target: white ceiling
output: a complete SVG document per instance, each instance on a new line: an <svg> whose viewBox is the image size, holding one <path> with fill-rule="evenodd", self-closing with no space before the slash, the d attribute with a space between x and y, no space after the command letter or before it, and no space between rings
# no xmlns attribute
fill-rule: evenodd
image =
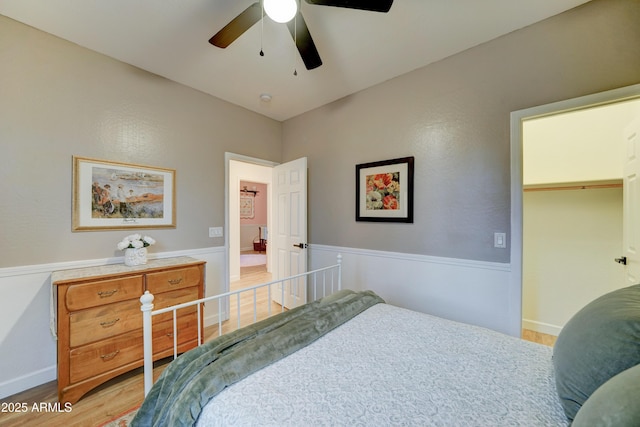
<svg viewBox="0 0 640 427"><path fill-rule="evenodd" d="M323 61L323 66L309 72L305 69L286 26L265 19L264 24L258 23L224 50L208 44L208 39L255 0L0 0L0 14L4 15L80 45L280 121L284 120L536 22L587 2L581 0L396 0L387 14L307 4L302 0L301 10ZM268 103L259 100L262 93L269 93L273 99ZM260 57L261 39L265 57Z"/></svg>

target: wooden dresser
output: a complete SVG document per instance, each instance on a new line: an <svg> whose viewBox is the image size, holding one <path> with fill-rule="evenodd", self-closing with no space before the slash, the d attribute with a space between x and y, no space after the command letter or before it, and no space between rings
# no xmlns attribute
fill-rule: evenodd
<svg viewBox="0 0 640 427"><path fill-rule="evenodd" d="M139 298L148 289L154 296L154 310L201 298L204 294L204 262L188 257L177 257L149 261L146 265L131 267L123 265L110 265L52 272L57 322L58 350L58 396L60 402L75 403L87 392L110 379L143 365L142 315ZM154 360L173 355L173 324L171 312L153 317L153 340ZM179 353L197 346L197 314L195 306L178 311L178 341Z"/></svg>

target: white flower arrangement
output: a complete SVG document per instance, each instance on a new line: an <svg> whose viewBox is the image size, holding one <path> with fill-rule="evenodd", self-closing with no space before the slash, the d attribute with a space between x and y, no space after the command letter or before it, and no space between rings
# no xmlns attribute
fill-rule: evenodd
<svg viewBox="0 0 640 427"><path fill-rule="evenodd" d="M133 234L125 237L122 241L117 244L117 248L120 250L124 250L130 248L138 248L147 247L156 243L154 239L148 236L143 236L140 234Z"/></svg>

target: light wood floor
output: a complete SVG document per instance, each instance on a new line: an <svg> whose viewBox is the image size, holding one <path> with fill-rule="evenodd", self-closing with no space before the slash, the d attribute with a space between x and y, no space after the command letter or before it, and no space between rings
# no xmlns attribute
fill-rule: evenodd
<svg viewBox="0 0 640 427"><path fill-rule="evenodd" d="M557 336L545 334L540 332L524 329L523 329L522 333L522 337L524 340L531 341L548 346L554 346L555 342L556 342Z"/></svg>
<svg viewBox="0 0 640 427"><path fill-rule="evenodd" d="M240 327L262 320L272 315L283 311L282 306L270 300L267 287L255 290L255 319L254 316L254 292L245 292L240 295ZM265 264L260 266L246 267L241 268L241 276L240 280L230 283L231 290L240 290L257 284L266 283L272 280L271 274L267 272ZM223 323L221 329L223 334L238 329L238 302L236 296L231 296L229 303L229 319ZM216 324L205 329L205 341L217 337L219 334L220 328ZM276 290L273 286L272 292Z"/></svg>
<svg viewBox="0 0 640 427"><path fill-rule="evenodd" d="M70 412L38 412L32 410L34 404L48 403L54 406L57 401L57 382L53 381L7 398L0 402L27 403L28 412L0 412L0 426L72 426L87 427L98 426L142 403L143 393L142 369L140 368L110 381L85 395L81 400L73 405ZM244 288L256 284L270 281L271 277L264 266L242 268L241 280L231 283L232 290ZM281 306L269 301L265 290L257 292L258 310L258 320L268 317L268 306L275 313L281 310ZM546 345L553 345L556 337L525 330L522 338ZM223 334L237 328L237 315L233 310L237 302L231 301L232 312L229 321L223 323ZM218 335L218 325L205 328L205 340ZM153 373L156 379L171 359L167 359L162 363L157 363ZM244 307L253 305L253 295L241 296L240 306ZM253 322L251 318L241 317L241 326Z"/></svg>

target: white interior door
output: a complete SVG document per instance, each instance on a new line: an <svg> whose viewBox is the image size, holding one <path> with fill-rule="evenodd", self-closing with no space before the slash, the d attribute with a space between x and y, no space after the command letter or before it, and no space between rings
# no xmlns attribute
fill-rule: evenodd
<svg viewBox="0 0 640 427"><path fill-rule="evenodd" d="M623 258L615 260L626 264L625 270L626 286L640 283L640 170L640 118L636 118L624 131L624 138L626 146L626 155L624 167L623 194Z"/></svg>
<svg viewBox="0 0 640 427"><path fill-rule="evenodd" d="M270 233L270 254L273 258L273 270L274 280L306 272L307 268L307 161L305 157L281 165L275 166L273 170L272 184L273 188L272 197L272 204L274 212L274 219ZM306 282L304 278L286 281L282 286L278 286L272 294L272 300L289 308L306 302Z"/></svg>

